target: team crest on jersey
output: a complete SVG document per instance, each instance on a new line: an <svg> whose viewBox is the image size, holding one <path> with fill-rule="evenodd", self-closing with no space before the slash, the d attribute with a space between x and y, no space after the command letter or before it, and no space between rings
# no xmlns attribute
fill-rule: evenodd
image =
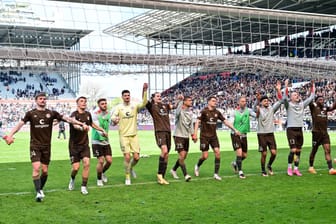
<svg viewBox="0 0 336 224"><path fill-rule="evenodd" d="M89 118L91 117L87 116L87 120L91 119Z"/></svg>
<svg viewBox="0 0 336 224"><path fill-rule="evenodd" d="M51 116L51 114L47 113L46 116L46 118L50 118Z"/></svg>
<svg viewBox="0 0 336 224"><path fill-rule="evenodd" d="M216 114L213 116L217 117L219 115Z"/></svg>

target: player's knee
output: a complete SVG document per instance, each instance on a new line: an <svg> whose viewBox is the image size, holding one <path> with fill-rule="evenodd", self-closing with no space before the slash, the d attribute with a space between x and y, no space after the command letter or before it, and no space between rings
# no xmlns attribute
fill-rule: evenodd
<svg viewBox="0 0 336 224"><path fill-rule="evenodd" d="M112 158L106 158L106 163L111 164L112 164Z"/></svg>

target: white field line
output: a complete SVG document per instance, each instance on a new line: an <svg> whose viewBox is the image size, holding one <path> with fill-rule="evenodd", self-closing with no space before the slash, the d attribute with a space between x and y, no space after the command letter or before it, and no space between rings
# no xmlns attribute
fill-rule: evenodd
<svg viewBox="0 0 336 224"><path fill-rule="evenodd" d="M127 186L124 184L120 184L104 185L103 187L93 186L88 186L88 189L100 189L109 188L128 187L144 185L157 185L159 184L155 181L148 181L150 182L146 182L132 183L131 186ZM35 194L36 193L32 191L30 192L12 192L0 193L0 196L21 195ZM192 177L191 182L205 181L209 180L213 180L213 177ZM65 188L59 189L54 189L44 190L44 193L56 192L69 191L66 187ZM178 179L170 180L168 181L171 183L185 182L183 178ZM221 175L222 179L234 178L238 178L237 175L231 175L229 176L222 176ZM250 176L254 176L257 174L250 174L245 176ZM80 186L76 186L78 191L80 190Z"/></svg>
<svg viewBox="0 0 336 224"><path fill-rule="evenodd" d="M125 184L121 184L105 185L103 187L93 186L89 186L88 189L98 189L111 188L128 187L144 185L157 185L159 184L155 181L151 181L147 182L144 182L134 183L133 182L131 186L126 186ZM35 194L35 192L30 191L32 192L12 192L0 193L0 196L21 195ZM213 180L213 177L196 177L192 176L191 182L195 182ZM44 190L45 193L68 191L69 191L66 187L61 189L56 189ZM222 179L225 179L234 178L238 178L237 174L234 175L222 176L221 175ZM185 182L183 178L178 179L170 180L168 181L171 183ZM261 175L261 173L257 172L259 173L253 173L245 174L246 177ZM280 172L276 172L274 176L276 176L276 174L284 174L287 172L285 171L281 172L280 170ZM316 171L322 171L326 169L324 169L316 169ZM77 188L78 192L80 190L79 185ZM322 173L317 174L322 176ZM263 177L266 178L268 177Z"/></svg>

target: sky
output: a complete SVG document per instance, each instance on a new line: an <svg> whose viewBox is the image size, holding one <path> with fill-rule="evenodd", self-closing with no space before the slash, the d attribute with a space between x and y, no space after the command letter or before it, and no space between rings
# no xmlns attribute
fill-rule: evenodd
<svg viewBox="0 0 336 224"><path fill-rule="evenodd" d="M147 82L147 77L143 75L143 76L139 75L139 76L132 75L130 76L95 76L97 77L89 76L82 76L82 86L84 87L87 85L96 85L101 87L102 94L103 96L114 97L120 97L121 95L122 90L128 89L131 93L131 97L135 99L141 99L142 97L142 91L143 83Z"/></svg>

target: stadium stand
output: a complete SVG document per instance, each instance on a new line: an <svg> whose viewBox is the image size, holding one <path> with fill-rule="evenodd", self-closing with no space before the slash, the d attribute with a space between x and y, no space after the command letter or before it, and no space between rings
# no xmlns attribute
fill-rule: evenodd
<svg viewBox="0 0 336 224"><path fill-rule="evenodd" d="M284 37L281 41L269 43L271 40L265 41L265 47L261 49L256 50L252 52L253 55L272 56L288 57L311 58L318 58L323 57L328 59L336 57L336 29L332 29L313 33L314 32L307 32L304 34L298 34L291 38L288 36Z"/></svg>
<svg viewBox="0 0 336 224"><path fill-rule="evenodd" d="M75 96L65 81L60 75L56 74L48 74L44 72L38 74L31 72L23 71L7 70L2 70L0 73L0 95L2 99L21 99L32 98L38 92L44 91L48 94L50 99L57 99L60 97L66 99L74 98Z"/></svg>

